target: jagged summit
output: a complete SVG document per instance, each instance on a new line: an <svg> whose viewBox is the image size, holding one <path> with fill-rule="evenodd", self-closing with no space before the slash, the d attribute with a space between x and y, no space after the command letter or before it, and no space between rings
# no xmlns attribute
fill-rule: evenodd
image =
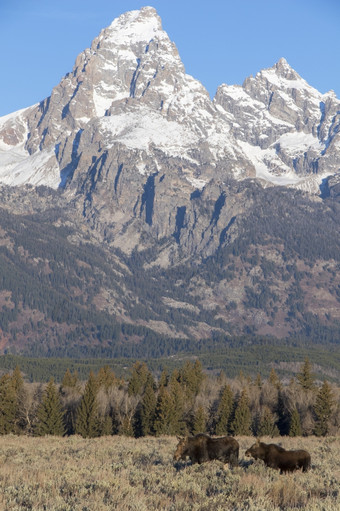
<svg viewBox="0 0 340 511"><path fill-rule="evenodd" d="M279 60L274 66L275 69L277 73L289 80L294 80L302 78L296 73L296 72L289 64L286 59L283 57L279 59Z"/></svg>
<svg viewBox="0 0 340 511"><path fill-rule="evenodd" d="M120 165L128 162L136 180L161 172L175 174L183 187L201 189L213 179L222 182L229 177L240 179L255 177L277 184L298 186L315 192L323 179L337 171L339 167L338 124L339 102L334 94L323 95L311 86L282 58L272 67L261 71L245 80L242 86L220 85L213 102L202 84L186 73L176 47L162 27L161 20L153 6L120 15L93 40L92 44L77 57L73 68L40 104L0 119L0 181L9 185L42 184L55 188L64 187L70 192L77 193L84 187L94 163L106 153L106 165Z"/></svg>
<svg viewBox="0 0 340 511"><path fill-rule="evenodd" d="M115 19L107 28L103 30L99 38L111 39L116 43L114 44L125 42L126 44L135 43L140 41L144 42L148 42L156 36L163 34L166 38L166 34L162 29L162 22L155 8L147 6L140 9L127 12ZM113 38L118 35L119 41Z"/></svg>

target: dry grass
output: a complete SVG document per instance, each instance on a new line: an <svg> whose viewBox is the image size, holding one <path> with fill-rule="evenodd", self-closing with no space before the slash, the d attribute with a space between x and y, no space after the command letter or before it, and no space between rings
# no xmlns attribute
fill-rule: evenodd
<svg viewBox="0 0 340 511"><path fill-rule="evenodd" d="M168 437L138 439L114 436L88 440L75 436L67 438L49 437L41 438L0 436L0 511L20 511L24 510L41 511L78 511L127 510L146 511L156 510L191 511L244 510L265 511L305 509L309 511L334 511L339 509L340 453L340 437L318 438L282 438L274 440L291 449L300 447L309 450L312 456L312 470L308 473L297 472L286 475L265 467L261 461L254 462L244 458L245 449L253 443L253 438L240 437L240 466L232 470L225 470L220 462L207 463L200 466L181 463L174 465L172 458L177 442L176 438ZM268 442L274 439L263 439Z"/></svg>

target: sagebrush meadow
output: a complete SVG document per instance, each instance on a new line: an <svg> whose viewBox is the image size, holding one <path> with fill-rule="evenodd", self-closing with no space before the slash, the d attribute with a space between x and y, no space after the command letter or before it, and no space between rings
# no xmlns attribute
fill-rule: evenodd
<svg viewBox="0 0 340 511"><path fill-rule="evenodd" d="M340 451L340 437L297 437L263 438L264 441L279 442L287 449L302 448L309 450L312 457L312 468L308 473L296 472L281 476L278 471L265 467L262 461L254 462L244 457L245 450L254 442L252 437L236 437L240 444L239 466L232 470L224 469L223 464L217 461L196 465L185 462L174 463L173 456L178 440L174 437L148 437L136 439L130 437L112 436L90 439L85 439L77 435L65 438L50 436L41 438L8 435L0 437L0 509L7 511L33 510L38 511L71 511L134 510L143 511L158 510L189 511L241 510L266 511L306 509L310 511L334 511L339 509Z"/></svg>

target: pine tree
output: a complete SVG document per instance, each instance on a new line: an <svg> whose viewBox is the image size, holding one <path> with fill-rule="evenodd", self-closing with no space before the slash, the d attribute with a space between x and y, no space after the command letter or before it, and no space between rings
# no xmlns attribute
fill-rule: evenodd
<svg viewBox="0 0 340 511"><path fill-rule="evenodd" d="M275 422L275 419L270 409L266 406L264 406L260 415L259 421L256 430L256 436L269 436L273 437L279 435L279 431L277 426Z"/></svg>
<svg viewBox="0 0 340 511"><path fill-rule="evenodd" d="M215 429L215 433L218 435L227 435L229 432L230 426L229 428L231 416L233 408L233 394L229 385L225 385L223 389L218 407L217 414L217 419Z"/></svg>
<svg viewBox="0 0 340 511"><path fill-rule="evenodd" d="M74 388L79 384L78 373L75 371L73 375L72 374L68 368L67 369L65 373L61 384L61 388L62 390L67 387L68 388Z"/></svg>
<svg viewBox="0 0 340 511"><path fill-rule="evenodd" d="M63 406L64 410L64 421L67 435L74 434L75 430L76 416L77 409L81 396L81 386L79 381L78 374L76 371L72 374L69 369L67 369L62 380L60 391Z"/></svg>
<svg viewBox="0 0 340 511"><path fill-rule="evenodd" d="M280 389L281 387L281 383L276 372L275 372L274 368L271 368L271 371L269 376L269 380L270 384L274 386L275 388Z"/></svg>
<svg viewBox="0 0 340 511"><path fill-rule="evenodd" d="M205 377L202 367L201 362L197 359L193 365L192 362L186 362L186 363L181 370L179 375L179 379L181 383L186 389L186 390L190 396L196 396L199 392L203 381Z"/></svg>
<svg viewBox="0 0 340 511"><path fill-rule="evenodd" d="M53 380L52 378L47 385L41 402L37 410L37 421L35 430L36 436L52 435L63 436L65 432L65 428L63 420L63 415L61 403L59 395Z"/></svg>
<svg viewBox="0 0 340 511"><path fill-rule="evenodd" d="M223 384L224 386L227 379L225 372L222 369L219 373L217 380L217 383L222 386Z"/></svg>
<svg viewBox="0 0 340 511"><path fill-rule="evenodd" d="M104 387L106 391L111 387L117 385L118 381L114 373L109 366L105 366L101 368L100 369L97 375L97 381L98 387Z"/></svg>
<svg viewBox="0 0 340 511"><path fill-rule="evenodd" d="M153 427L155 418L156 400L156 396L153 388L151 384L147 384L145 388L144 394L141 402L140 415L140 434L143 436L149 435L153 433Z"/></svg>
<svg viewBox="0 0 340 511"><path fill-rule="evenodd" d="M241 394L236 405L235 411L234 418L231 425L231 432L235 435L251 435L251 414L249 406L249 402L246 390L244 388Z"/></svg>
<svg viewBox="0 0 340 511"><path fill-rule="evenodd" d="M155 415L154 430L157 436L162 434L169 435L173 434L173 426L175 413L174 408L174 403L170 394L166 388L162 387L159 392L156 405Z"/></svg>
<svg viewBox="0 0 340 511"><path fill-rule="evenodd" d="M297 374L297 380L298 382L304 390L313 390L314 388L314 383L315 379L312 373L312 366L308 358L309 357L306 357L304 363L301 368L301 372Z"/></svg>
<svg viewBox="0 0 340 511"><path fill-rule="evenodd" d="M295 407L291 413L289 429L289 436L293 437L302 435L302 431L300 417L299 413L296 407Z"/></svg>
<svg viewBox="0 0 340 511"><path fill-rule="evenodd" d="M15 432L15 423L17 412L17 394L11 376L5 373L0 379L0 434L6 434Z"/></svg>
<svg viewBox="0 0 340 511"><path fill-rule="evenodd" d="M83 396L77 410L77 413L75 429L75 433L84 437L90 438L98 436L99 432L98 404L97 403L97 381L92 371L91 371L87 382L85 388Z"/></svg>
<svg viewBox="0 0 340 511"><path fill-rule="evenodd" d="M182 435L186 433L186 424L184 419L185 403L185 399L186 397L183 389L181 385L177 380L173 380L169 387L170 396L173 403L173 409L170 434L175 435Z"/></svg>
<svg viewBox="0 0 340 511"><path fill-rule="evenodd" d="M128 392L129 396L141 394L143 393L147 382L151 382L154 386L154 381L152 375L149 370L147 366L144 362L137 361L132 368L131 375L128 386Z"/></svg>
<svg viewBox="0 0 340 511"><path fill-rule="evenodd" d="M280 434L284 436L288 434L289 432L290 415L285 404L284 394L283 394L282 390L279 390L277 404L275 412L276 411L278 418L278 419L277 423Z"/></svg>
<svg viewBox="0 0 340 511"><path fill-rule="evenodd" d="M119 434L121 434L125 436L133 437L134 435L133 419L129 416L125 416L123 419L119 429Z"/></svg>
<svg viewBox="0 0 340 511"><path fill-rule="evenodd" d="M27 398L27 393L26 391L22 374L18 366L17 365L11 376L11 382L16 395L16 405L15 422L14 433L20 433L26 427L26 423L23 419L24 416L23 411L24 404Z"/></svg>
<svg viewBox="0 0 340 511"><path fill-rule="evenodd" d="M169 377L168 373L166 369L164 369L161 374L158 384L158 388L165 387L168 385L169 381Z"/></svg>
<svg viewBox="0 0 340 511"><path fill-rule="evenodd" d="M195 435L201 433L206 433L207 416L206 412L203 406L201 404L197 409L194 414L192 433Z"/></svg>
<svg viewBox="0 0 340 511"><path fill-rule="evenodd" d="M324 381L323 385L322 385L317 394L315 403L314 407L314 411L316 419L315 430L315 434L318 436L325 436L328 434L331 415L334 404L334 399L331 388L328 382Z"/></svg>
<svg viewBox="0 0 340 511"><path fill-rule="evenodd" d="M101 427L101 436L108 436L112 435L113 431L113 423L112 418L108 413L106 416L105 414Z"/></svg>
<svg viewBox="0 0 340 511"><path fill-rule="evenodd" d="M20 370L18 366L17 365L13 372L11 376L11 379L13 387L16 393L18 394L23 390L24 384L23 378Z"/></svg>
<svg viewBox="0 0 340 511"><path fill-rule="evenodd" d="M263 382L262 384L262 379L260 373L258 373L254 382L255 386L259 388L260 389L262 388Z"/></svg>

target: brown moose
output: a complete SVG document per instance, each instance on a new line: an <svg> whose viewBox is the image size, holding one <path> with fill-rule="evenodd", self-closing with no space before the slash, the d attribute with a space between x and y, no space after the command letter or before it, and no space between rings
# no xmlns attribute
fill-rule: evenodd
<svg viewBox="0 0 340 511"><path fill-rule="evenodd" d="M229 436L213 438L205 434L198 434L197 436L180 438L174 455L174 460L185 460L188 456L192 463L201 463L212 460L218 460L223 462L224 464L229 463L230 468L238 464L239 448L238 442L233 438Z"/></svg>
<svg viewBox="0 0 340 511"><path fill-rule="evenodd" d="M292 450L288 451L276 444L266 444L257 440L258 441L245 451L245 456L263 460L266 466L276 469L279 469L281 474L287 472L292 472L301 469L304 473L311 467L311 456L306 450Z"/></svg>

